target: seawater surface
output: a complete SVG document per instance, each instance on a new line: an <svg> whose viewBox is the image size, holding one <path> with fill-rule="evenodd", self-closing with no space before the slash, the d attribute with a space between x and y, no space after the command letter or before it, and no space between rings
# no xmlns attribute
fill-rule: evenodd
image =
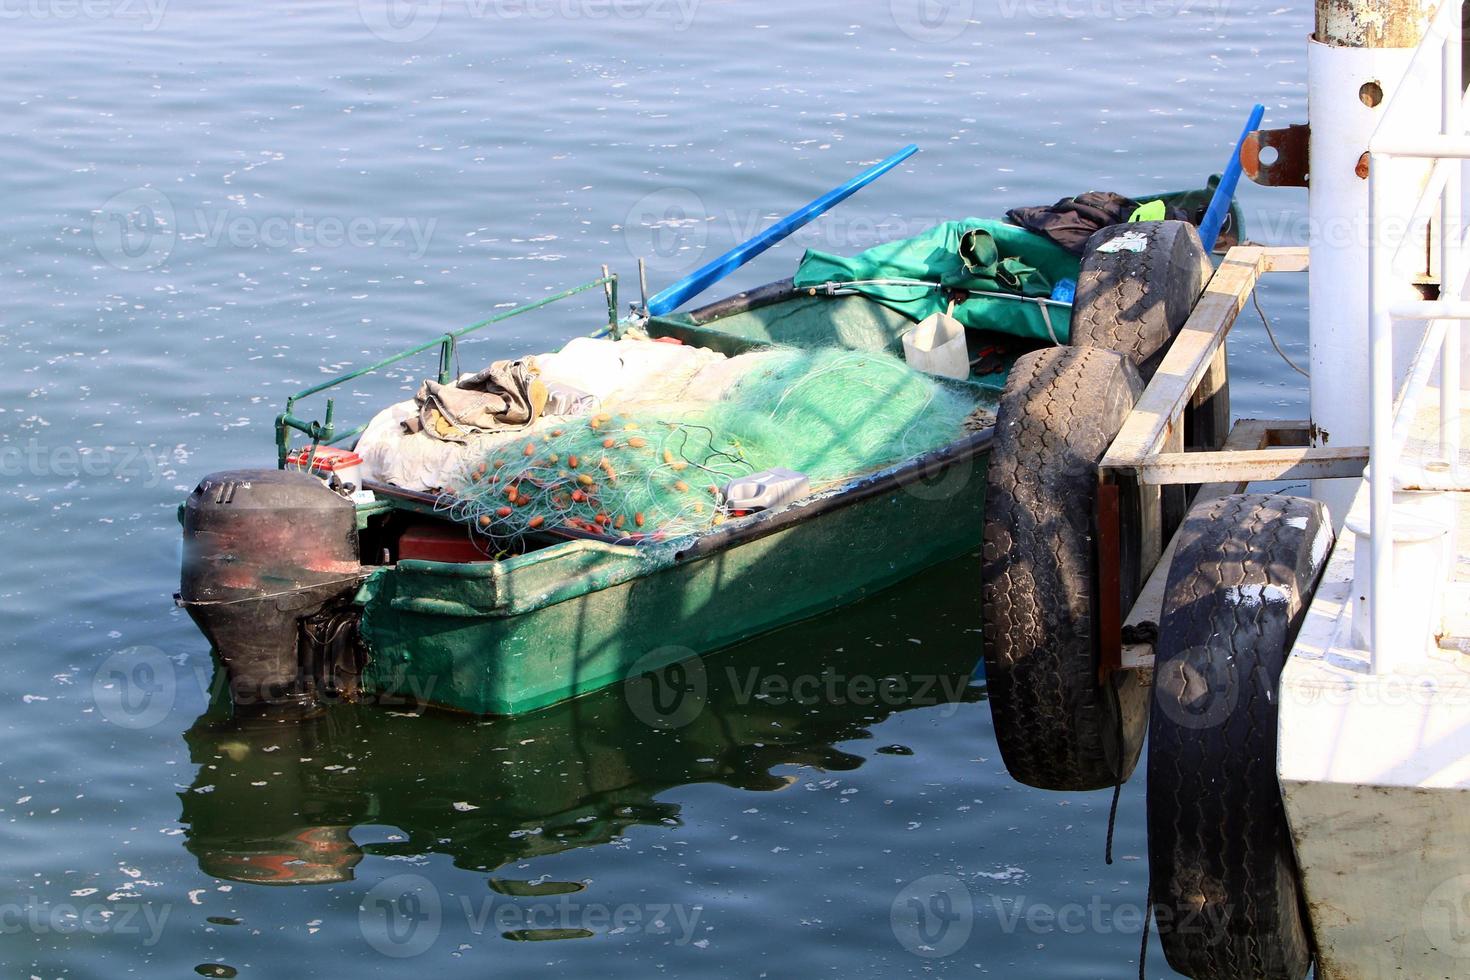
<svg viewBox="0 0 1470 980"><path fill-rule="evenodd" d="M176 504L209 471L271 462L271 422L292 390L613 268L633 297L640 254L656 288L912 140L924 152L730 281L730 290L790 275L804 246L850 252L940 222L1101 188L1136 193L1192 186L1220 168L1252 102L1268 104L1268 125L1304 121L1307 6L1248 0L893 2L734 0L290 0L269 4L151 0L18 0L0 5L0 366L0 653L0 972L15 977L662 976L1134 977L1146 883L1141 778L1123 792L1113 866L1102 861L1109 795L1039 793L1009 781L997 753L980 673L977 561L958 560L863 603L706 660L707 706L687 727L650 730L617 690L522 719L492 722L343 705L296 724L235 724L211 710L208 646L172 601L180 556ZM1301 412L1304 391L1245 317L1232 340L1236 412L1257 417ZM461 353L467 363L547 348L598 325L597 300L588 298L498 327ZM1243 188L1250 237L1277 244L1305 240L1303 193ZM1301 354L1305 281L1284 276L1261 290L1288 348ZM339 412L358 421L431 368L427 360L342 396ZM1148 975L1169 974L1155 945Z"/></svg>

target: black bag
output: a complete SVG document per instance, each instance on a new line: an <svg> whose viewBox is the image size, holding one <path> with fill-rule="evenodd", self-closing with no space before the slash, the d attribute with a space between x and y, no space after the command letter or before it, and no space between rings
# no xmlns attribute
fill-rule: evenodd
<svg viewBox="0 0 1470 980"><path fill-rule="evenodd" d="M1078 196L1065 198L1050 207L1029 207L1013 209L1006 214L1007 221L1046 237L1079 258L1083 253L1085 244L1092 234L1102 228L1127 222L1140 205L1136 201L1112 192L1089 192ZM1184 220L1188 217L1175 209L1170 209L1168 218Z"/></svg>

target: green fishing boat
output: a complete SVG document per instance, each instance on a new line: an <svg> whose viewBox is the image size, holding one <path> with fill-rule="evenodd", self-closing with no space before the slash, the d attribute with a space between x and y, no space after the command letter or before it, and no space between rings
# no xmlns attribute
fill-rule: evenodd
<svg viewBox="0 0 1470 980"><path fill-rule="evenodd" d="M618 684L858 600L980 546L996 408L1016 358L1068 340L1073 304L1046 296L939 289L899 275L836 278L811 252L797 276L684 313L619 317L618 280L613 274L497 316L294 394L277 420L277 469L232 471L208 476L180 509L186 544L180 599L212 643L237 705L347 698L407 699L478 715L518 715ZM958 302L963 313L965 377L919 382L966 411L949 438L929 438L920 452L890 452L881 466L802 484L797 496L745 509L713 487L708 521L637 530L631 507L614 521L555 517L569 506L553 479L545 490L546 511L507 534L495 534L501 518L528 500L529 475L496 509L485 462L445 486L417 488L370 476L353 480L371 424L342 429L332 395L366 375L438 350L437 384L452 387L459 344L465 337L520 315L601 291L607 320L594 336L604 343L666 346L733 361L769 350L810 357L861 355L903 367L904 336L916 327L908 302ZM1084 276L1086 262L1044 237L1004 223L971 221L959 228L998 250L991 263L1016 260L1049 285ZM543 428L525 444L527 458L567 435ZM589 478L567 470L566 456L548 455L568 489ZM677 717L677 697L665 703L653 691L647 709L659 717ZM326 404L320 420L307 418L302 404L321 395ZM1186 206L1209 200L1206 190L1168 198ZM886 404L854 397L854 403L877 419ZM619 447L641 445L642 436L619 433Z"/></svg>

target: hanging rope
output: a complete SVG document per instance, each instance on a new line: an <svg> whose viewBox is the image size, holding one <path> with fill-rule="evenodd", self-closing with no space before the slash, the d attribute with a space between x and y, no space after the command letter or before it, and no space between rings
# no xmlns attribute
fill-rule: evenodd
<svg viewBox="0 0 1470 980"><path fill-rule="evenodd" d="M1125 740L1121 706L1119 700L1115 682L1113 690L1114 701L1117 706L1116 716L1117 720L1116 732L1117 736L1117 776L1112 798L1108 822L1105 851L1105 863L1110 866L1114 863L1113 850L1116 822L1121 793L1125 780L1123 773L1124 769L1124 744Z"/></svg>
<svg viewBox="0 0 1470 980"><path fill-rule="evenodd" d="M1309 373L1297 365L1286 353L1278 342L1273 330L1272 325L1260 302L1258 291L1253 290L1251 295L1253 304L1265 328L1268 337L1273 347L1286 364L1303 377L1310 378Z"/></svg>

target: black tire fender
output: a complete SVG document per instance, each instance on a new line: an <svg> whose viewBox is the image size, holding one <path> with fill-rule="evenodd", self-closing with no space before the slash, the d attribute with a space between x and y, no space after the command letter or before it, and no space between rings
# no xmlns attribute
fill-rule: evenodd
<svg viewBox="0 0 1470 980"><path fill-rule="evenodd" d="M1000 402L988 470L982 575L986 681L996 736L1007 769L1016 780L1038 788L1073 791L1107 788L1129 777L1138 759L1147 719L1147 694L1135 673L1118 673L1108 684L1099 684L1096 627L1101 578L1095 553L1098 465L1143 388L1135 368L1124 356L1098 348L1052 347L1029 353L1016 360ZM1123 609L1130 606L1141 579L1135 549L1125 549L1133 557L1120 572Z"/></svg>
<svg viewBox="0 0 1470 980"><path fill-rule="evenodd" d="M1183 524L1168 581L1158 639L1148 758L1147 814L1152 904L1164 951L1172 968L1196 980L1250 977L1265 980L1300 980L1312 964L1311 938L1276 769L1279 678L1330 549L1332 530L1326 509L1316 501L1291 496L1239 494L1204 502L1193 508Z"/></svg>
<svg viewBox="0 0 1470 980"><path fill-rule="evenodd" d="M1194 226L1181 220L1114 225L1095 232L1085 245L1072 312L1070 341L1073 346L1099 347L1125 354L1136 366L1145 382L1152 378L1169 345L1188 318L1214 271Z"/></svg>

